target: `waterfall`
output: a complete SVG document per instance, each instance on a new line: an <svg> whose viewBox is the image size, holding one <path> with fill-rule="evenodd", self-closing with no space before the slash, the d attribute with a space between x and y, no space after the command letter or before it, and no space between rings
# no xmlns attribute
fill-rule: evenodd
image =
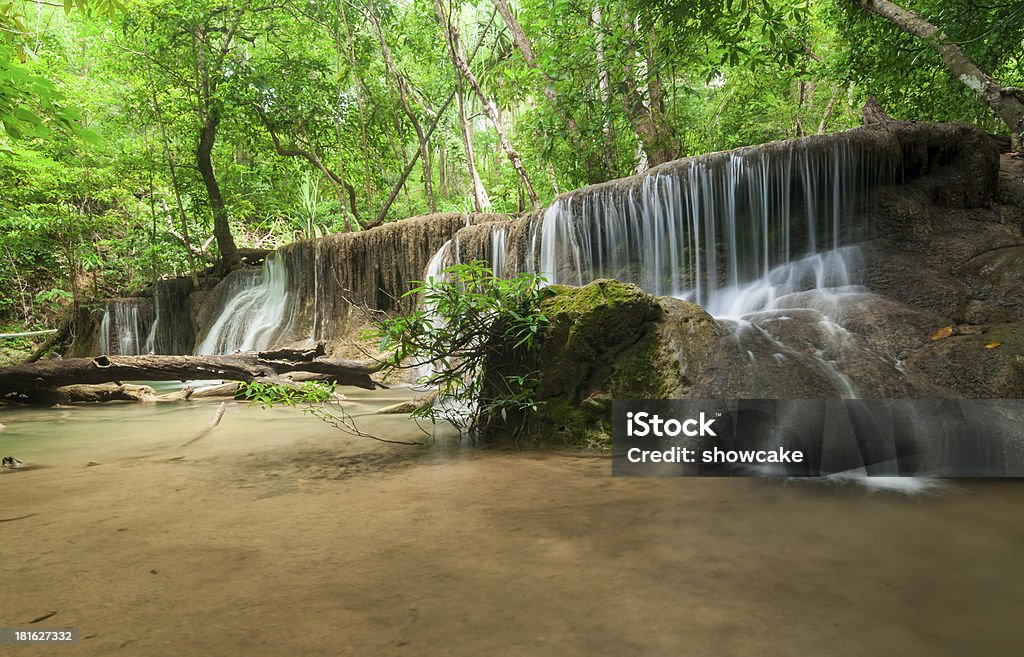
<svg viewBox="0 0 1024 657"><path fill-rule="evenodd" d="M653 295L674 297L698 303L730 329L741 353L749 354L750 360L801 361L830 381L836 396L857 397L857 386L846 373L846 360L857 342L844 327L845 315L867 295L861 284L863 260L860 244L872 237L873 188L893 180L900 154L862 139L863 135L811 138L709 155L665 164L645 174L598 185L560 196L542 212L511 222L495 222L463 229L434 258L451 257L454 261L485 260L499 276L514 276L520 271L540 273L550 284L583 285L603 277L634 283ZM822 345L812 354L801 341L808 335L822 336Z"/></svg>
<svg viewBox="0 0 1024 657"><path fill-rule="evenodd" d="M448 243L457 231L476 221L491 220L504 215L482 216L452 213L420 217L385 224L372 230L337 234L320 239L295 241L265 259L261 270L236 270L198 300L184 297L179 305L188 308L199 330L194 353L213 354L265 349L287 345L324 343L329 351L349 348L368 321L362 307L386 312L411 311L416 300L405 296L415 280L420 280L426 270L441 272L440 259L433 270L428 266L442 244ZM452 243L453 254L459 247Z"/></svg>
<svg viewBox="0 0 1024 657"><path fill-rule="evenodd" d="M151 317L151 310L145 299L112 299L105 302L97 342L97 353L105 355L137 355L150 352L147 337L150 333Z"/></svg>
<svg viewBox="0 0 1024 657"><path fill-rule="evenodd" d="M233 289L229 290L228 301L204 338L194 351L198 354L225 354L241 351L261 350L275 345L288 334L295 312L295 305L288 286L288 270L283 257L275 254L265 260L261 270L257 273L239 277L232 281Z"/></svg>
<svg viewBox="0 0 1024 657"><path fill-rule="evenodd" d="M452 240L447 240L438 250L430 260L424 273L423 280L427 283L445 280L444 269L452 264L449 255L449 251L452 247ZM423 302L427 320L432 328L436 328L443 324L443 318L435 312L435 308L427 302ZM431 376L434 372L433 362L423 361L417 364L418 380L424 380Z"/></svg>
<svg viewBox="0 0 1024 657"><path fill-rule="evenodd" d="M767 307L778 297L802 290L849 286L855 282L857 248L849 246L869 236L868 226L859 212L869 186L876 183L865 156L848 141L836 140L826 150L798 142L752 152L739 151L690 160L657 169L632 184L609 183L556 199L545 211L531 241L539 264L537 271L552 284L582 285L604 276L635 283L654 295L667 295L694 301L718 316L735 316Z"/></svg>
<svg viewBox="0 0 1024 657"><path fill-rule="evenodd" d="M490 234L491 240L491 270L495 277L499 277L506 276L505 270L507 231L507 226L503 225L498 225L492 229Z"/></svg>
<svg viewBox="0 0 1024 657"><path fill-rule="evenodd" d="M424 273L424 281L439 280L443 278L442 274L443 270L451 264L448 256L448 252L452 244L452 239L445 242L431 258Z"/></svg>

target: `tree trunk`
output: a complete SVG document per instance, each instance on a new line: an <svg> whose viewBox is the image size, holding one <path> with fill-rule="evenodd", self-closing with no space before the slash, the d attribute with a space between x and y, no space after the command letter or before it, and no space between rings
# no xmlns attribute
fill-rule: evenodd
<svg viewBox="0 0 1024 657"><path fill-rule="evenodd" d="M496 108L492 102L487 99L478 80L472 72L463 53L463 49L456 26L445 17L440 0L434 0L435 11L446 33L446 38L453 63L457 70L468 83L478 98L485 114L490 120L497 133L503 150L522 181L534 209L540 209L539 200L519 155L512 145L498 115Z"/></svg>
<svg viewBox="0 0 1024 657"><path fill-rule="evenodd" d="M598 67L598 86L602 109L602 113L607 117L611 98L611 83L604 42L604 35L602 26L603 18L599 3L595 3L591 16L591 21L594 27L595 45L595 55ZM605 171L610 175L614 174L615 166L615 133L611 122L606 117L602 130L605 137L605 145L602 151L602 158Z"/></svg>
<svg viewBox="0 0 1024 657"><path fill-rule="evenodd" d="M514 44L520 52L527 66L535 70L539 69L532 46L521 25L513 14L507 0L491 0L502 17L512 36ZM542 91L547 100L554 104L557 98L557 89L550 83L551 77L541 71L549 82L543 86ZM566 129L570 132L574 132L578 129L575 120L570 116L564 116L566 123Z"/></svg>
<svg viewBox="0 0 1024 657"><path fill-rule="evenodd" d="M398 182L393 186L392 190L375 219L365 227L369 228L374 227L383 223L391 206L423 151L417 151L413 156L412 160L406 164ZM457 84L456 89L451 92L446 100L436 114L426 133L425 138L429 141L439 124L452 101L457 95L461 98L461 85ZM490 21L482 32L474 50L469 57L469 62L473 61L483 41L484 36L491 27ZM444 185L444 160L442 156L440 163L440 173L439 178L442 189ZM476 182L480 182L471 160L471 174ZM477 212L484 212L476 203L476 198L474 194L474 206ZM471 158L472 153L471 140L468 149ZM460 119L464 119L460 105ZM486 194L484 190L482 198L486 199ZM488 201L485 207L490 207ZM495 18L492 13L491 21ZM482 191L482 182L479 187ZM440 153L444 153L443 148Z"/></svg>
<svg viewBox="0 0 1024 657"><path fill-rule="evenodd" d="M159 103L155 85L153 81L152 68L148 54L148 42L144 41L144 50L146 57L147 80L150 86L151 97L154 111L157 116L160 128L164 154L168 165L170 177L180 219L181 233L186 251L186 257L194 289L199 289L199 281L190 238L187 219L182 201L181 190L177 175L177 169L171 151L162 109ZM170 213L168 211L168 219L172 222ZM155 214L154 216L154 229L155 227Z"/></svg>
<svg viewBox="0 0 1024 657"><path fill-rule="evenodd" d="M207 54L208 35L206 26L199 26L194 33L197 51L197 95L201 126L197 151L197 165L206 187L214 220L214 233L220 253L222 270L229 271L241 266L241 261L231 231L226 205L217 181L212 161L212 154L221 118L215 98L217 75L211 76ZM220 46L214 59L215 70L219 68L219 64L230 49L233 36L241 16L239 12L234 23L227 31Z"/></svg>
<svg viewBox="0 0 1024 657"><path fill-rule="evenodd" d="M479 213L490 211L490 201L475 164L475 154L472 136L472 129L467 120L466 116L461 73L456 68L455 73L457 89L456 93L457 105L457 110L466 158L467 168L470 179L471 193L475 211Z"/></svg>
<svg viewBox="0 0 1024 657"><path fill-rule="evenodd" d="M865 124L877 124L890 123L895 120L885 112L877 102L873 96L869 96L862 110L863 119Z"/></svg>
<svg viewBox="0 0 1024 657"><path fill-rule="evenodd" d="M0 369L0 400L31 403L52 399L55 390L64 386L80 384L117 383L126 380L165 380L224 379L240 381L288 382L278 375L288 372L299 371L328 375L339 383L372 390L379 386L370 376L381 368L379 363L344 360L325 357L322 347L315 350L281 350L273 352L250 352L219 356L181 356L159 355L125 356L103 356L42 361Z"/></svg>
<svg viewBox="0 0 1024 657"><path fill-rule="evenodd" d="M222 270L229 271L237 268L241 263L230 228L228 212L217 180L212 162L212 153L220 120L217 110L210 110L201 129L197 155L197 164L208 194L214 220L214 234L220 253Z"/></svg>
<svg viewBox="0 0 1024 657"><path fill-rule="evenodd" d="M626 64L623 68L623 85L626 113L640 142L641 149L647 156L649 166L655 166L676 159L678 155L671 128L664 120L659 106L660 100L660 79L656 74L651 78L651 83L639 84L634 73L632 64L628 63L634 53L629 53ZM627 35L636 35L636 27L632 19L625 21L624 27ZM650 67L653 62L653 53L647 52L641 63L646 67ZM647 79L649 71L645 71L641 79ZM652 82L654 87L649 87Z"/></svg>
<svg viewBox="0 0 1024 657"><path fill-rule="evenodd" d="M1024 131L1024 90L1003 86L996 80L985 73L965 55L962 49L935 26L916 13L886 0L852 0L859 5L885 18L908 34L926 41L939 53L947 68L994 111L1010 130L1013 147L1017 150L1022 149L1021 136Z"/></svg>
<svg viewBox="0 0 1024 657"><path fill-rule="evenodd" d="M507 0L493 0L493 3L510 31L512 36L513 42L519 50L528 66L532 68L536 68L535 58L531 44L519 22L512 13Z"/></svg>
<svg viewBox="0 0 1024 657"><path fill-rule="evenodd" d="M145 385L106 383L104 384L78 384L62 386L52 390L38 390L33 392L32 403L59 404L69 404L78 402L99 403L114 401L127 401L154 402L162 400L151 387ZM177 397L183 399L187 399L190 393L186 392Z"/></svg>
<svg viewBox="0 0 1024 657"><path fill-rule="evenodd" d="M827 124L838 98L838 91L832 93L832 95L825 108L816 133L823 136L826 132Z"/></svg>

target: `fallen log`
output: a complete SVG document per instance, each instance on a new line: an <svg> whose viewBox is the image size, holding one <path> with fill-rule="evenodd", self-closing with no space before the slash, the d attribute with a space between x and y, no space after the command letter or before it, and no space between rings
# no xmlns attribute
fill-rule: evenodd
<svg viewBox="0 0 1024 657"><path fill-rule="evenodd" d="M143 355L135 356L103 356L41 361L0 369L0 400L30 403L46 403L53 391L64 386L80 384L119 383L125 381L219 379L249 382L253 381L291 383L280 375L290 372L314 372L343 385L349 385L371 390L380 386L369 376L383 367L380 363L337 359L324 356L322 348L312 350L279 350L267 353L241 352L229 355L213 356Z"/></svg>
<svg viewBox="0 0 1024 657"><path fill-rule="evenodd" d="M240 383L236 381L230 381L222 384L203 387L195 390L191 396L192 399L197 399L221 397L235 397L238 392Z"/></svg>
<svg viewBox="0 0 1024 657"><path fill-rule="evenodd" d="M140 401L149 402L158 400L154 390L150 386L130 384L104 383L102 384L77 384L62 386L52 390L41 390L37 391L34 399L40 403L55 404L68 404L78 402Z"/></svg>

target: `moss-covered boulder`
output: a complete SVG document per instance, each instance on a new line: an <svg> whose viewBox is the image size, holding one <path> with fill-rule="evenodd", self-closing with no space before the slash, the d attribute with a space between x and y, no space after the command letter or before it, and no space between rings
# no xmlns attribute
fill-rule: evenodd
<svg viewBox="0 0 1024 657"><path fill-rule="evenodd" d="M538 411L529 415L519 427L519 444L599 448L610 445L611 399L666 398L686 396L706 365L719 337L718 325L702 308L692 303L666 298L655 298L634 285L611 280L599 280L583 287L551 286L545 289L541 307L548 319L535 366L539 376L537 391Z"/></svg>

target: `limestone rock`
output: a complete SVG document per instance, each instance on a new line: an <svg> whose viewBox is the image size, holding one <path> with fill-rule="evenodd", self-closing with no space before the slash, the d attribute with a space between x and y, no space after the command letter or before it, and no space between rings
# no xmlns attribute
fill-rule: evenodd
<svg viewBox="0 0 1024 657"><path fill-rule="evenodd" d="M606 447L610 439L611 399L685 397L701 377L720 335L717 323L697 305L678 300L652 297L634 285L603 279L579 288L552 286L546 289L541 308L550 321L544 331L537 364L540 379L536 397L540 410L529 418L519 441L535 444L580 447Z"/></svg>
<svg viewBox="0 0 1024 657"><path fill-rule="evenodd" d="M909 372L921 374L952 391L955 396L965 398L1024 398L1024 320L993 325L983 332L966 335L960 335L929 343L915 350L906 360L906 366Z"/></svg>
<svg viewBox="0 0 1024 657"><path fill-rule="evenodd" d="M957 271L961 279L970 286L976 298L995 308L1007 311L1018 318L1024 318L1024 246L1016 246L996 249L980 254L959 267Z"/></svg>

